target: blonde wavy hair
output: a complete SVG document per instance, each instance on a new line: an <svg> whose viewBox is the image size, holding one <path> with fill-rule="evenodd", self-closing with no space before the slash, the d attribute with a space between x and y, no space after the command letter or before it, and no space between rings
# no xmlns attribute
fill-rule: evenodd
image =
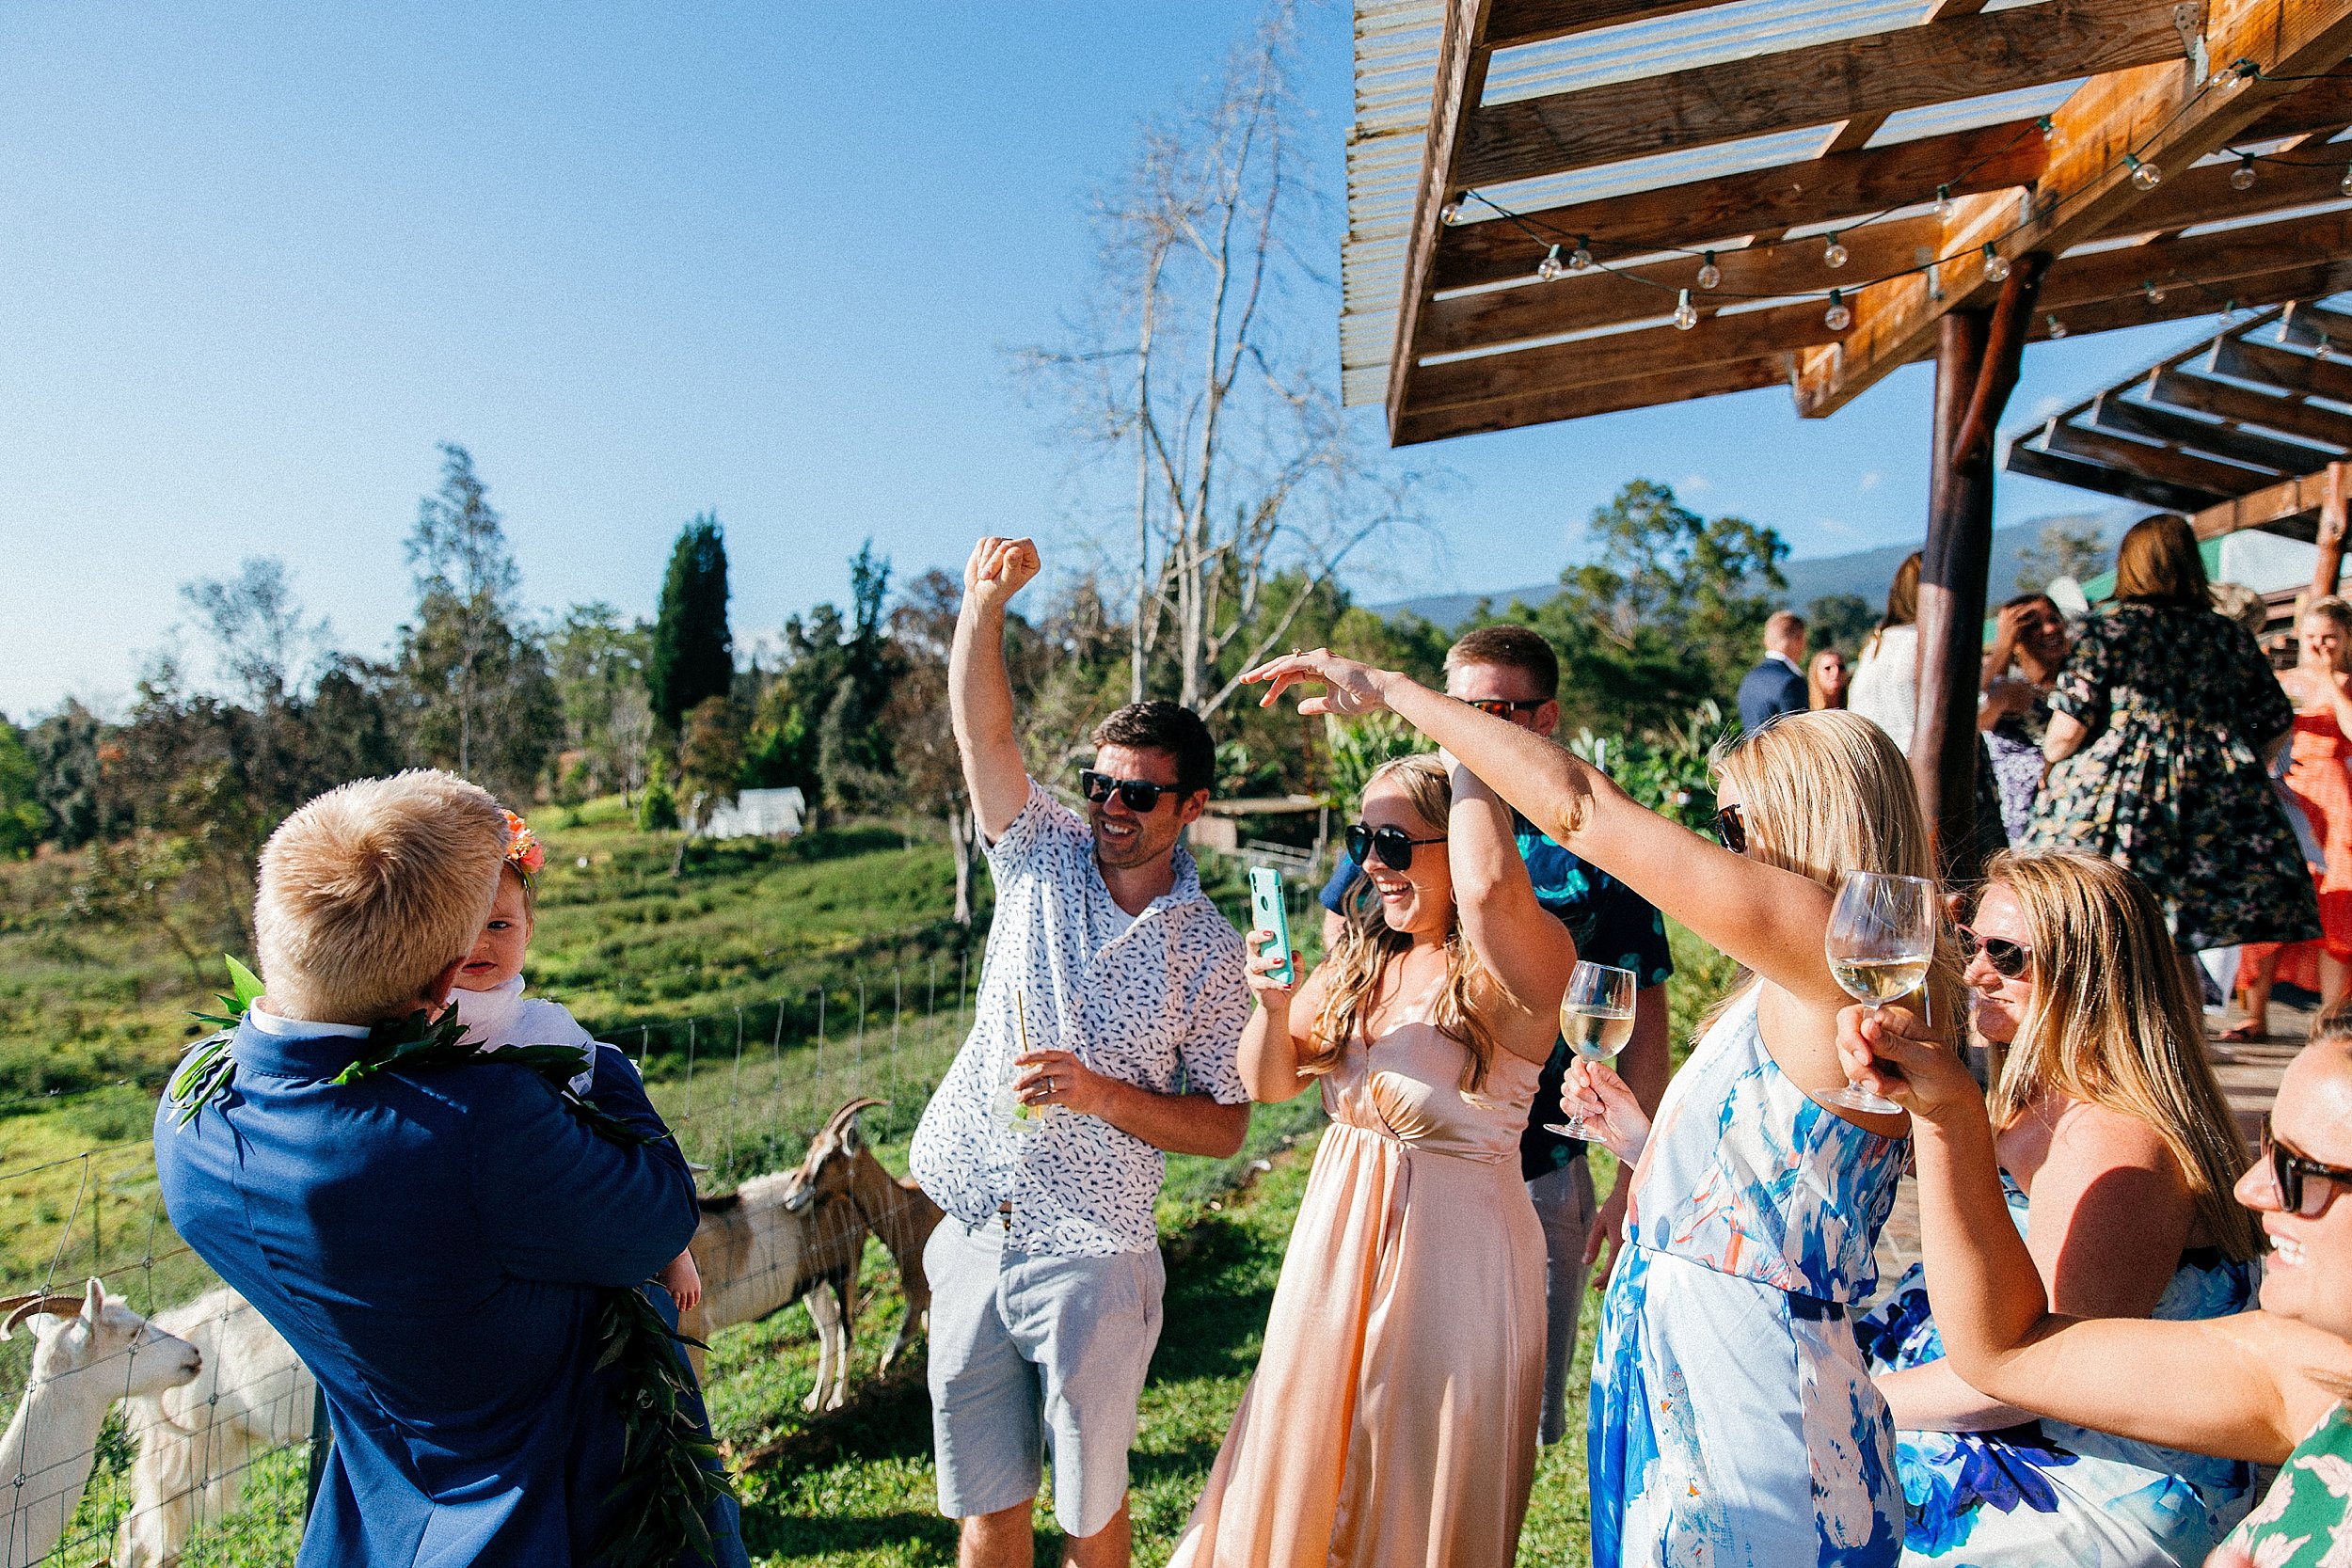
<svg viewBox="0 0 2352 1568"><path fill-rule="evenodd" d="M1883 729L1866 717L1847 710L1828 709L1788 714L1742 736L1718 758L1715 769L1719 784L1739 794L1749 858L1788 869L1834 891L1850 869L1937 879L1934 850L1908 763ZM1942 930L1927 985L1935 1022L1948 1023L1962 1018L1963 963L1954 933Z"/></svg>
<svg viewBox="0 0 2352 1568"><path fill-rule="evenodd" d="M2124 1114L2147 1124L2165 1140L2188 1182L2202 1227L2226 1256L2245 1261L2261 1254L2264 1240L2256 1217L2234 1199L2232 1190L2249 1163L2244 1143L2207 1058L2201 1006L2190 990L2160 910L2144 882L2112 861L2070 851L1999 852L1986 864L1986 886L2002 885L2015 897L2030 937L2034 1002L1994 1075L1990 1109L1995 1128L2010 1127L2041 1095L2053 1092Z"/></svg>
<svg viewBox="0 0 2352 1568"><path fill-rule="evenodd" d="M1324 965L1329 975L1327 991L1296 1069L1303 1077L1332 1072L1349 1041L1362 1034L1391 964L1402 959L1413 945L1410 934L1391 928L1375 911L1359 902L1349 914L1344 931ZM1477 997L1484 989L1499 985L1462 933L1457 908L1450 916L1445 941L1448 975L1429 1021L1443 1034L1464 1045L1469 1059L1458 1085L1467 1096L1482 1091L1498 1047L1478 1011ZM1431 831L1442 834L1447 829L1453 797L1447 771L1433 753L1420 753L1393 759L1378 768L1366 781L1364 796L1387 781L1401 787L1418 818Z"/></svg>

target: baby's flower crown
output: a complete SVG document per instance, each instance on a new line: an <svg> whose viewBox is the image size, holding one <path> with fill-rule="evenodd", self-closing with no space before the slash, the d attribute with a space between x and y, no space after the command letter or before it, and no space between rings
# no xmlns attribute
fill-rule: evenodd
<svg viewBox="0 0 2352 1568"><path fill-rule="evenodd" d="M510 841L505 859L516 868L527 886L535 886L535 880L545 864L545 847L520 816L506 810L504 814L510 832Z"/></svg>

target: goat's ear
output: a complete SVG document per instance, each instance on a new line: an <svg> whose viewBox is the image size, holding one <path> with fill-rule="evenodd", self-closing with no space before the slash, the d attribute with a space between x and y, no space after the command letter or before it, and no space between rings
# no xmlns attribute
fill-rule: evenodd
<svg viewBox="0 0 2352 1568"><path fill-rule="evenodd" d="M89 1277L87 1282L86 1294L80 1314L93 1325L99 1322L108 1300L103 1282L96 1277Z"/></svg>

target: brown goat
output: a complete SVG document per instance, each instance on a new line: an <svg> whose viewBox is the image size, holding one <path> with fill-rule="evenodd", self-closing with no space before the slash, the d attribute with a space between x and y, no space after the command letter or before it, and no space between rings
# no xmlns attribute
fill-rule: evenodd
<svg viewBox="0 0 2352 1568"><path fill-rule="evenodd" d="M900 1273L907 1308L896 1336L882 1359L881 1370L886 1371L911 1341L918 1324L926 1324L930 1296L923 1265L923 1247L944 1213L910 1178L894 1178L866 1146L857 1118L863 1111L884 1102L870 1098L850 1101L835 1112L811 1146L801 1170L828 1188L844 1187L866 1226L885 1244Z"/></svg>

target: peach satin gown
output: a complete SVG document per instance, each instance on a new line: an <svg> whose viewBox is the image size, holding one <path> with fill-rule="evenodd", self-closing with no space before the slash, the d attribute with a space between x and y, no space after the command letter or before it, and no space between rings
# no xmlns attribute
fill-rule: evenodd
<svg viewBox="0 0 2352 1568"><path fill-rule="evenodd" d="M1518 1169L1518 1151L1540 1068L1499 1048L1482 1092L1472 1100L1458 1091L1467 1051L1425 1021L1426 996L1378 1040L1352 1044L1319 1087L1329 1117L1276 1289L1260 1363L1169 1568L1503 1568L1512 1563L1534 1477L1545 1345L1545 1243Z"/></svg>

